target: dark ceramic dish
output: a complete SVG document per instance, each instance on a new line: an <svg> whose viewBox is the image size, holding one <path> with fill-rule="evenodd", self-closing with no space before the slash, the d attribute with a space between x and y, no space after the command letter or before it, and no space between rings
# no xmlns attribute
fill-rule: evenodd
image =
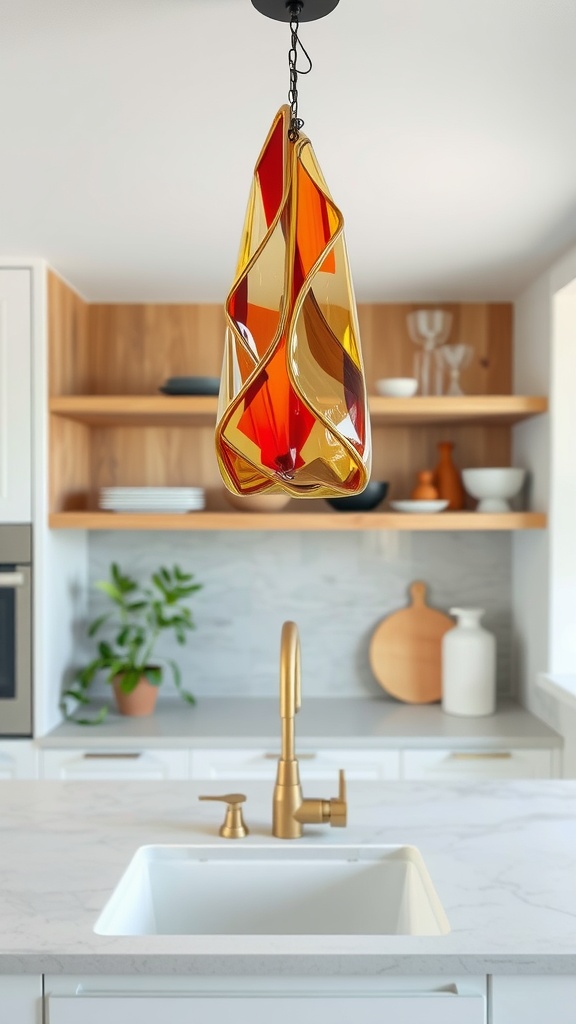
<svg viewBox="0 0 576 1024"><path fill-rule="evenodd" d="M340 511L370 511L377 507L385 498L387 494L389 486L388 482L370 481L364 491L358 494L344 497L325 499L334 508Z"/></svg>
<svg viewBox="0 0 576 1024"><path fill-rule="evenodd" d="M220 382L218 377L184 377L178 377L168 378L165 383L159 390L165 394L176 395L218 395Z"/></svg>

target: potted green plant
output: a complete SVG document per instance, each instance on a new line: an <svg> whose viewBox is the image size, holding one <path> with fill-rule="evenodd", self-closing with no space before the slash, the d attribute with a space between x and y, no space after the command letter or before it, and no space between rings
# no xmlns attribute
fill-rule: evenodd
<svg viewBox="0 0 576 1024"><path fill-rule="evenodd" d="M142 585L121 570L114 562L110 568L110 579L96 582L95 587L106 595L113 606L112 610L102 614L89 624L88 636L95 637L106 629L106 637L99 640L96 655L87 665L78 671L72 683L63 693L62 708L66 717L71 718L78 705L86 706L91 703L90 690L96 677L102 672L113 687L119 710L122 714L141 716L151 714L154 709L159 686L163 683L165 664L169 667L175 685L182 698L190 704L196 703L193 695L183 687L180 669L174 659L154 659L156 644L162 634L172 633L178 644L184 645L189 632L195 628L190 608L184 603L203 586L193 582L194 577L175 566L171 569L163 566L151 575L149 583ZM80 724L99 724L106 716L108 708L104 707L91 719L73 717Z"/></svg>

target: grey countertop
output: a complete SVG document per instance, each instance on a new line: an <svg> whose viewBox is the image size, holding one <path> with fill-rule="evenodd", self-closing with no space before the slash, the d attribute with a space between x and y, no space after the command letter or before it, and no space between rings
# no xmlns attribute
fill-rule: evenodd
<svg viewBox="0 0 576 1024"><path fill-rule="evenodd" d="M372 844L413 845L420 850L450 924L450 932L439 936L377 935L172 935L119 937L94 933L96 919L138 846L150 844L197 844L208 858L220 849L248 851L251 845L288 849L291 845L270 837L272 787L263 783L246 783L246 817L252 833L235 847L217 836L221 807L197 802L200 788L192 783L0 781L0 973L163 975L297 975L576 974L576 781L530 781L435 784L413 783L352 783L349 787L349 825L345 831L310 827L298 848ZM203 783L202 791L218 792L218 783Z"/></svg>
<svg viewBox="0 0 576 1024"><path fill-rule="evenodd" d="M564 743L561 736L511 699L500 700L496 715L478 718L455 717L443 713L440 705L408 705L391 700L311 698L305 701L297 719L298 749L337 747L395 749L460 747L466 749L499 749L503 747L558 748ZM92 728L67 721L37 741L41 746L48 748L92 747L101 749L150 747L163 748L211 748L262 747L278 750L279 736L278 703L276 699L257 698L199 699L197 707L191 708L175 698L159 702L155 715L148 718L129 719L111 711L103 724Z"/></svg>

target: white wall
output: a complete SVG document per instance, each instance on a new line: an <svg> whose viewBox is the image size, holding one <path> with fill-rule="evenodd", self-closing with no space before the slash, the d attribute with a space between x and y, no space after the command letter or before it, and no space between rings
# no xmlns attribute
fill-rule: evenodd
<svg viewBox="0 0 576 1024"><path fill-rule="evenodd" d="M543 671L576 673L576 531L573 525L576 506L576 459L573 452L576 425L576 247L540 277L520 296L515 307L515 391L526 394L549 394L551 414L515 428L514 462L530 469L533 483L532 504L535 509L548 509L550 529L541 533L518 535L513 542L513 595L518 693L525 704L566 737L564 773L576 778L576 714L554 699L541 693L536 686L537 674Z"/></svg>

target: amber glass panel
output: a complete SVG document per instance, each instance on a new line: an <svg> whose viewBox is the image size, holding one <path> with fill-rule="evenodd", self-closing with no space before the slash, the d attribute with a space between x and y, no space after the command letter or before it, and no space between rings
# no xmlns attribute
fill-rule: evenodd
<svg viewBox="0 0 576 1024"><path fill-rule="evenodd" d="M237 494L284 491L296 497L325 497L357 493L365 487L370 474L370 432L357 317L343 231L343 217L332 200L308 140L303 134L294 144L287 137L291 109L286 105L277 114L256 165L242 237L236 275L226 303L227 326L216 436L217 457L226 487Z"/></svg>

